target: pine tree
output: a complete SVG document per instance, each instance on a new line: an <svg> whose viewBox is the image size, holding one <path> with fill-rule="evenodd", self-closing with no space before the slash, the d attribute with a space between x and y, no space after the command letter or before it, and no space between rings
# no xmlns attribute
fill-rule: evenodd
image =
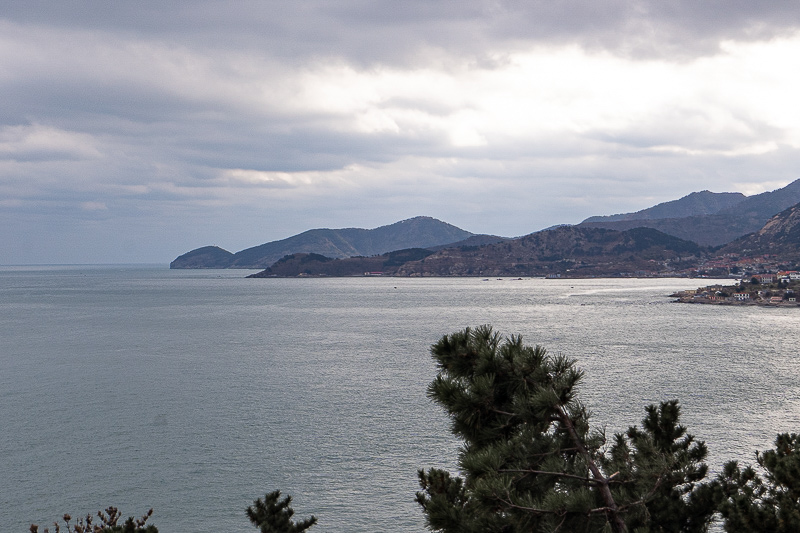
<svg viewBox="0 0 800 533"><path fill-rule="evenodd" d="M707 455L705 443L695 441L693 436L686 433L686 428L680 424L680 407L676 399L661 403L659 407L651 405L646 408L646 415L642 422L642 428L630 427L625 434L615 434L613 444L602 462L606 471L615 473L615 497L620 501L628 502L625 520L628 528L634 531L698 533L707 531L715 506L713 491L709 485L700 483L706 476L708 468L704 461Z"/></svg>
<svg viewBox="0 0 800 533"><path fill-rule="evenodd" d="M88 514L84 517L78 517L75 523L71 523L73 517L67 513L62 516L66 533L158 533L158 529L153 525L145 524L153 514L152 508L140 518L136 519L129 517L120 526L119 522L122 518L122 513L115 506L110 506L103 511L95 513L99 521L95 523L95 516ZM38 525L32 523L29 529L30 533L39 533ZM62 530L59 522L54 522L54 531L58 533ZM45 526L44 533L50 533L50 529Z"/></svg>
<svg viewBox="0 0 800 533"><path fill-rule="evenodd" d="M783 433L777 436L774 449L756 454L758 469L749 466L741 469L736 461L728 462L716 481L719 510L725 521L725 530L729 532L746 533L795 533L800 531L800 435Z"/></svg>
<svg viewBox="0 0 800 533"><path fill-rule="evenodd" d="M445 336L430 349L440 372L429 388L429 396L445 408L452 421L452 432L463 441L458 460L463 479L437 469L419 472L421 487L416 499L423 508L429 529L444 532L504 532L542 531L629 532L629 523L638 531L705 531L713 511L710 497L693 497L696 482L705 476L705 445L695 442L678 423L679 413L677 402L667 402L659 408L651 406L640 430L631 427L626 435L617 435L607 454L604 434L590 430L588 412L575 396L583 374L570 358L549 356L543 348L524 345L519 335L504 339L486 325ZM651 528L653 515L670 518L665 527Z"/></svg>
<svg viewBox="0 0 800 533"><path fill-rule="evenodd" d="M251 522L259 528L262 533L300 533L317 523L317 518L313 516L295 523L292 519L294 512L290 505L292 497L287 495L283 500L280 500L281 491L277 490L265 495L264 499L258 499L254 501L254 505L247 508L246 513Z"/></svg>

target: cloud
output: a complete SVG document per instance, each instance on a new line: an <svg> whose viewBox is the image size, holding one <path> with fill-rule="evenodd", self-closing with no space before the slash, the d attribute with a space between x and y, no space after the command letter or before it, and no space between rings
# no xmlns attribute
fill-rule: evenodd
<svg viewBox="0 0 800 533"><path fill-rule="evenodd" d="M475 231L518 236L559 222L576 222L590 215L639 209L701 189L756 191L795 180L800 146L799 69L794 68L800 49L800 14L793 2L711 2L545 1L314 2L141 2L134 5L93 1L67 4L35 1L5 6L0 27L0 207L6 227L41 235L58 225L67 240L98 238L98 251L104 246L99 220L129 236L150 225L173 228L169 236L153 228L153 259L167 262L204 228L213 242L253 245L320 225L373 227L424 213ZM17 241L5 245L23 257L27 253Z"/></svg>
<svg viewBox="0 0 800 533"><path fill-rule="evenodd" d="M16 126L5 126L0 129L0 160L4 159L16 161L33 161L76 160L100 157L100 153L94 145L94 140L90 135L62 130L37 124Z"/></svg>
<svg viewBox="0 0 800 533"><path fill-rule="evenodd" d="M544 1L488 0L378 2L363 0L343 0L333 3L323 0L306 0L299 2L218 1L174 2L141 1L134 5L121 5L98 0L69 4L35 1L5 6L5 17L30 27L56 27L136 37L146 41L179 42L188 48L244 50L251 54L267 50L271 55L291 62L316 57L341 57L360 64L416 64L423 52L450 51L456 56L482 57L484 51L525 49L537 44L577 44L581 47L637 57L689 57L716 53L722 40L763 41L793 33L800 24L800 15L792 0L778 0L766 4L740 0L722 2L609 0L601 3L591 0Z"/></svg>
<svg viewBox="0 0 800 533"><path fill-rule="evenodd" d="M88 201L80 203L81 209L87 211L106 211L108 208L105 203L101 202L95 202Z"/></svg>

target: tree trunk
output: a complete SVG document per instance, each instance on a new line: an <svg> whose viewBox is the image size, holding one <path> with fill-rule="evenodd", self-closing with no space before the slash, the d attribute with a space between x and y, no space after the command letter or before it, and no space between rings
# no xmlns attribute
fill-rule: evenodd
<svg viewBox="0 0 800 533"><path fill-rule="evenodd" d="M560 404L557 408L562 423L567 430L575 445L579 452L586 458L588 466L595 480L597 480L601 496L606 506L609 510L607 513L615 533L627 533L627 527L620 514L611 492L607 478L602 473L589 452L584 445L583 441L578 435L571 420L563 408Z"/></svg>

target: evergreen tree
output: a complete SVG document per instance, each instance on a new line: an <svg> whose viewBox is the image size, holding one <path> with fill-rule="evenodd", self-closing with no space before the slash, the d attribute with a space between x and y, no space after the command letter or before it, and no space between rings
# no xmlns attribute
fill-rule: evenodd
<svg viewBox="0 0 800 533"><path fill-rule="evenodd" d="M575 396L582 374L570 358L548 356L544 348L525 346L517 335L504 340L487 325L443 337L431 350L440 372L429 388L429 396L446 409L452 420L452 432L463 441L458 460L463 478L435 469L419 472L421 487L416 499L423 508L429 529L444 532L602 531L627 532L632 525L638 531L705 531L713 511L710 496L695 497L695 483L705 476L705 445L695 442L678 423L679 409L676 401L649 408L641 430L631 427L625 435L617 435L607 454L604 434L590 430L588 412ZM656 515L667 521L654 527Z"/></svg>
<svg viewBox="0 0 800 533"><path fill-rule="evenodd" d="M659 407L651 405L646 408L646 415L642 422L642 429L631 426L624 435L616 434L609 453L601 460L607 472L615 472L615 495L619 501L634 502L628 505L625 520L628 528L634 531L698 533L707 531L715 506L713 491L709 485L700 483L706 476L708 468L704 461L707 455L705 443L695 441L693 436L686 433L686 428L679 424L680 408L676 400L661 403Z"/></svg>
<svg viewBox="0 0 800 533"><path fill-rule="evenodd" d="M800 435L783 433L777 436L774 449L756 455L759 470L749 466L743 469L734 461L727 463L716 481L719 510L725 521L725 530L729 532L746 533L795 533L800 531Z"/></svg>
<svg viewBox="0 0 800 533"><path fill-rule="evenodd" d="M300 533L317 523L317 518L313 516L295 523L292 519L294 512L290 505L292 497L287 495L282 501L280 498L281 492L277 490L265 495L264 499L258 499L254 501L254 505L247 508L246 513L251 522L260 529L261 533Z"/></svg>
<svg viewBox="0 0 800 533"><path fill-rule="evenodd" d="M154 512L152 508L138 520L130 516L119 526L122 515L118 508L111 506L102 511L97 512L96 516L100 522L94 522L95 517L89 514L84 517L79 517L75 523L71 523L73 517L69 514L63 514L64 527L67 533L158 533L158 529L153 525L145 524ZM28 531L32 533L39 533L38 525L32 523ZM57 522L53 523L55 533L61 532L61 525ZM50 529L45 526L44 533L50 533Z"/></svg>

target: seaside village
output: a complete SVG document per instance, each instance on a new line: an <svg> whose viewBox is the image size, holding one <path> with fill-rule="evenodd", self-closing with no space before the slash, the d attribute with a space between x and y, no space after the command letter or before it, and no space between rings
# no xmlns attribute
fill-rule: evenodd
<svg viewBox="0 0 800 533"><path fill-rule="evenodd" d="M797 297L800 292L800 272L783 270L775 273L764 273L742 276L736 285L712 285L692 290L682 291L671 296L677 297L677 302L690 303L703 303L749 305L798 306Z"/></svg>

